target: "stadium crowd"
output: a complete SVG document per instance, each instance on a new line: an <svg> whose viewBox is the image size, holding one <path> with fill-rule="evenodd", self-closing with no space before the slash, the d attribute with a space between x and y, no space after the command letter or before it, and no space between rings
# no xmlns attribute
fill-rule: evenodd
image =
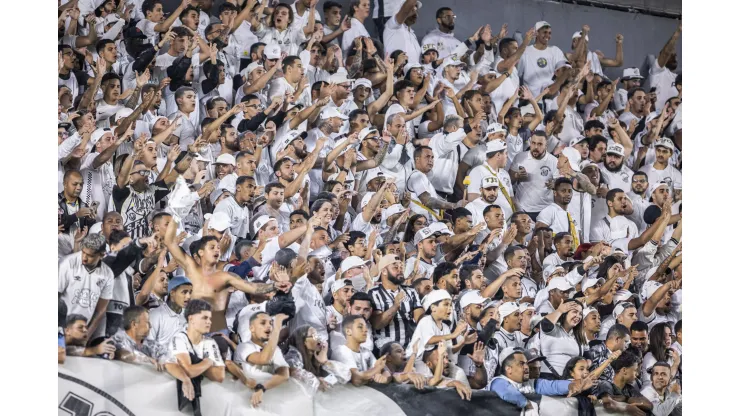
<svg viewBox="0 0 740 416"><path fill-rule="evenodd" d="M150 366L177 378L181 408L198 406L201 380L241 379L255 407L277 386L293 378L315 393L339 384L407 383L416 388L451 388L467 401L475 390L489 391L525 411L538 411L524 393L577 397L582 410L596 405L632 415L681 414L681 188L681 74L677 74L676 43L681 33L680 22L643 76L636 62L623 62L623 35L616 34L614 56L589 49L589 25L564 29L539 20L517 41L506 27L455 28L455 11L445 6L436 11L436 28L420 38L414 31L421 2L410 0L354 0L348 8L332 1L297 0L292 4L263 0L227 0L215 8L212 0L184 0L167 15L160 0L58 0L58 222L59 364L68 356L94 357ZM565 50L550 42L552 31L576 30ZM622 77L611 80L603 74L606 67L622 67ZM369 37L368 25L376 25L378 38Z"/></svg>

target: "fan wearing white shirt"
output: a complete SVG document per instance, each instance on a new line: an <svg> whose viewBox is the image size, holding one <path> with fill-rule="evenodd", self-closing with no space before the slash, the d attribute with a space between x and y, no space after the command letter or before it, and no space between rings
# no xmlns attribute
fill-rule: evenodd
<svg viewBox="0 0 740 416"><path fill-rule="evenodd" d="M610 188L630 189L631 185L631 179L634 174L634 172L626 166L625 151L624 147L619 144L613 144L607 147L604 164L599 164L602 176Z"/></svg>
<svg viewBox="0 0 740 416"><path fill-rule="evenodd" d="M656 161L651 165L644 166L639 170L647 174L649 184L651 185L663 182L667 184L670 189L675 184L682 184L682 173L670 164L670 159L676 149L670 138L662 138L655 141L654 145Z"/></svg>
<svg viewBox="0 0 740 416"><path fill-rule="evenodd" d="M427 146L419 146L414 151L414 157L415 169L411 174L407 183L407 191L411 192L412 212L423 215L429 220L433 218L440 220L442 216L440 210L453 209L464 204L464 200L459 204L454 204L441 199L434 188L429 178L429 173L433 170L434 164L434 154L433 149Z"/></svg>
<svg viewBox="0 0 740 416"><path fill-rule="evenodd" d="M275 43L279 45L282 52L292 56L298 55L300 44L306 41L310 35L314 32L314 25L316 16L315 7L319 0L312 0L309 8L307 22L303 28L294 26L295 15L292 8L285 3L281 3L275 6L269 20L269 25L266 25L259 20L255 19L251 29L261 42L268 44ZM258 14L260 14L266 4L263 1L258 8Z"/></svg>
<svg viewBox="0 0 740 416"><path fill-rule="evenodd" d="M589 36L590 26L584 25L581 31L575 32L572 36L572 44L571 42L572 53L566 53L568 60L579 67L590 61L590 68L593 73L603 76L603 67L621 67L623 64L623 43L624 37L620 34L616 35L616 58L608 58L600 51L592 51L588 50Z"/></svg>
<svg viewBox="0 0 740 416"><path fill-rule="evenodd" d="M469 174L470 181L467 187L468 191L467 197L468 201L472 201L476 199L481 195L479 190L482 185L484 176L494 176L498 181L499 191L495 204L499 206L504 212L505 219L508 219L515 210L514 202L512 198L514 194L511 180L509 175L505 168L507 161L507 144L502 140L491 140L486 145L486 162L481 165L474 167Z"/></svg>
<svg viewBox="0 0 740 416"><path fill-rule="evenodd" d="M344 318L342 325L342 331L346 338L346 344L339 347L336 351L333 358L337 361L341 362L350 368L352 385L360 386L371 381L384 384L390 382L390 373L385 369L386 363L386 357L384 356L376 360L371 351L366 349L361 346L366 340L368 335L368 326L364 318L359 315L350 315Z"/></svg>
<svg viewBox="0 0 740 416"><path fill-rule="evenodd" d="M551 265L557 266L561 266L563 263L573 261L573 257L574 253L572 236L566 232L560 232L553 237L554 245L556 251L546 257L543 262L542 267L545 268Z"/></svg>
<svg viewBox="0 0 740 416"><path fill-rule="evenodd" d="M212 307L207 301L200 299L192 299L185 308L184 316L187 321L187 329L177 334L171 339L170 352L189 377L194 378L203 375L210 380L220 383L224 380L226 367L218 346L212 338L206 335L211 332L211 323ZM192 357L198 357L199 363L193 363Z"/></svg>
<svg viewBox="0 0 740 416"><path fill-rule="evenodd" d="M174 11L170 13L168 17L164 20L163 6L161 0L145 0L141 6L141 10L145 18L140 20L135 27L140 30L147 38L148 43L155 45L158 42L159 34L167 32L184 9L189 6L191 0L183 0Z"/></svg>
<svg viewBox="0 0 740 416"><path fill-rule="evenodd" d="M435 161L430 180L438 193L446 196L452 194L455 181L455 177L449 173L453 172L457 172L459 163L468 150L478 144L479 136L473 132L466 134L463 125L463 119L456 115L450 115L445 118L443 132L434 135L429 142L429 146L434 150ZM480 119L474 119L472 123L473 125Z"/></svg>
<svg viewBox="0 0 740 416"><path fill-rule="evenodd" d="M655 92L656 96L655 111L660 112L668 98L680 95L675 85L677 75L675 72L678 66L676 48L676 43L681 34L682 28L680 21L678 26L668 41L661 50L658 56L653 63L649 72L649 86L656 89Z"/></svg>
<svg viewBox="0 0 740 416"><path fill-rule="evenodd" d="M472 224L478 224L485 221L484 214L484 210L489 206L495 204L499 193L499 180L494 176L489 174L489 175L483 177L480 189L480 197L468 203L465 207L472 214ZM475 245L480 245L490 232L487 228L486 228L477 235L474 241Z"/></svg>
<svg viewBox="0 0 740 416"><path fill-rule="evenodd" d="M422 3L415 0L405 0L398 11L386 22L383 34L383 42L387 53L392 53L393 51L400 50L405 52L408 58L408 63L414 64L419 62L421 55L421 48L415 33L410 27L416 23L418 16L418 10Z"/></svg>
<svg viewBox="0 0 740 416"><path fill-rule="evenodd" d="M437 51L438 55L438 59L443 59L449 56L462 42L455 37L453 32L455 28L455 21L456 17L452 9L448 7L440 7L436 13L436 20L438 28L431 31L423 38L421 44L426 46L431 44L433 49Z"/></svg>
<svg viewBox="0 0 740 416"><path fill-rule="evenodd" d="M250 317L250 325L251 339L237 347L237 358L242 364L243 371L247 377L255 379L258 383L255 387L251 399L252 406L256 406L261 403L263 395L267 390L275 388L289 380L289 367L278 345L279 337L283 323L287 316L283 314L276 315L273 322L272 318L265 312L258 312Z"/></svg>
<svg viewBox="0 0 740 416"><path fill-rule="evenodd" d="M535 229L542 227L548 227L552 229L554 233L567 232L574 237L574 247L580 244L577 237L581 226L575 217L567 209L573 194L573 189L571 180L562 177L555 180L553 191L553 196L554 202L541 211L536 219Z"/></svg>
<svg viewBox="0 0 740 416"><path fill-rule="evenodd" d="M641 83L644 78L640 74L639 68L634 67L630 68L624 68L622 77L620 79L624 88L618 89L614 95L613 101L614 103L614 108L620 115L624 110L627 103L627 97L628 91L641 86Z"/></svg>
<svg viewBox="0 0 740 416"><path fill-rule="evenodd" d="M359 37L363 37L370 38L370 35L364 25L364 21L370 16L370 0L358 0L351 3L348 15L350 18L350 28L342 34L341 48L345 56L348 56L355 39Z"/></svg>
<svg viewBox="0 0 740 416"><path fill-rule="evenodd" d="M555 65L559 62L566 59L562 51L556 46L550 46L549 43L551 36L551 25L545 21L540 21L535 24L535 29L537 33L535 40L535 44L527 47L522 56L517 66L523 84L529 87L533 95L538 96L542 91L546 87L552 82L552 77L555 71Z"/></svg>
<svg viewBox="0 0 740 416"><path fill-rule="evenodd" d="M557 166L558 162L554 156L547 152L547 138L544 131L535 131L530 140L530 151L519 153L512 162L509 173L516 185L515 190L515 202L518 208L536 218L538 213L552 203L552 194L545 184L552 179L558 170Z"/></svg>
<svg viewBox="0 0 740 416"><path fill-rule="evenodd" d="M624 122L628 127L633 120L639 121L643 117L647 116L649 112L647 111L649 107L647 93L642 87L637 87L628 91L627 96L627 101L629 104L629 111L625 110L619 117L619 121Z"/></svg>
<svg viewBox="0 0 740 416"><path fill-rule="evenodd" d="M249 210L247 206L256 191L256 184L253 177L245 176L241 176L236 181L236 186L235 193L231 196L225 199L221 200L214 210L214 214L218 212L222 212L228 216L230 220L230 228L232 235L238 238L246 238L249 230Z"/></svg>
<svg viewBox="0 0 740 416"><path fill-rule="evenodd" d="M639 237L636 224L624 216L632 213L627 210L630 205L627 196L621 188L614 188L609 190L606 196L606 201L608 212L606 216L599 219L594 219L595 223L592 225L591 240L593 242L606 241L611 243L613 240L625 238L631 239ZM635 246L633 249L639 248Z"/></svg>

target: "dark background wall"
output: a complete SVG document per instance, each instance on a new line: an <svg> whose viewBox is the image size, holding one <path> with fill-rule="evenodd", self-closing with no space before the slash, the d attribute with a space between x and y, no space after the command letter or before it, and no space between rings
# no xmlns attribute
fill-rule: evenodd
<svg viewBox="0 0 740 416"><path fill-rule="evenodd" d="M423 5L414 29L420 42L427 32L436 28L435 14L437 9L444 6L452 8L457 17L455 33L458 39L462 40L468 37L482 25L490 24L495 34L503 23L508 23L509 37L519 31L522 35L539 20L546 20L552 25L553 31L551 43L557 45L565 52L570 51L571 35L585 23L591 27L589 50L602 50L609 57L615 57L615 37L618 32L624 35L624 66L636 66L644 68L646 57L651 54L656 56L676 28L678 21L673 19L606 9L602 8L533 0L423 0ZM680 8L680 1L667 0L650 2L653 8L665 4L665 11L674 11ZM165 10L172 10L179 4L179 0L164 0ZM365 25L372 36L377 32L371 19L366 19ZM607 76L612 77L621 75L621 69L606 69ZM343 13L347 11L350 0L334 0L345 6ZM681 64L681 39L677 45L679 68ZM323 15L323 0L316 6L319 13ZM214 0L214 12L223 1ZM290 3L294 0L283 0ZM374 4L371 0L371 11Z"/></svg>

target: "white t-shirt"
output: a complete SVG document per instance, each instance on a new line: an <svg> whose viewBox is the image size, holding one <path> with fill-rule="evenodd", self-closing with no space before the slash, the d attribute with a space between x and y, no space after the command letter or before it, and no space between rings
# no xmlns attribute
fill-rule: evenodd
<svg viewBox="0 0 740 416"><path fill-rule="evenodd" d="M536 222L541 222L549 226L553 231L553 233L566 232L570 232L570 226L568 218L569 213L556 204L553 203L541 211L537 218ZM580 232L581 227L576 217L572 213L570 215L575 224L576 230Z"/></svg>
<svg viewBox="0 0 740 416"><path fill-rule="evenodd" d="M674 183L682 183L682 173L669 164L665 169L661 170L655 169L654 164L652 165L643 166L640 171L647 173L649 186L662 181L666 182L671 189Z"/></svg>
<svg viewBox="0 0 740 416"><path fill-rule="evenodd" d="M661 112L666 101L670 98L678 96L678 91L675 86L675 82L677 74L664 67L659 66L658 60L656 57L649 71L649 85L656 88L656 93L655 112Z"/></svg>
<svg viewBox="0 0 740 416"><path fill-rule="evenodd" d="M83 179L83 187L79 198L84 202L89 205L94 201L99 203L96 214L96 220L102 221L103 216L108 210L108 203L111 196L113 187L116 183L116 177L113 170L113 162L109 160L97 168L93 168L93 162L100 153L90 153L83 157L80 168Z"/></svg>
<svg viewBox="0 0 740 416"><path fill-rule="evenodd" d="M472 169L469 175L470 179L470 183L467 188L469 193L475 193L479 194L482 181L483 178L492 174L498 178L499 182L499 187L498 196L494 204L500 206L503 210L505 219L508 220L513 213L513 210L500 187L505 186L509 195L513 201L514 193L510 177L507 171L503 169L495 170L485 163Z"/></svg>
<svg viewBox="0 0 740 416"><path fill-rule="evenodd" d="M453 52L462 42L455 37L454 33L444 33L438 29L434 29L422 38L421 46L432 45L437 50L439 59L442 59L452 54Z"/></svg>
<svg viewBox="0 0 740 416"><path fill-rule="evenodd" d="M333 360L340 362L346 365L350 368L354 368L361 372L364 372L370 369L375 365L376 359L371 350L361 347L359 352L355 352L345 345L343 345L334 350Z"/></svg>
<svg viewBox="0 0 740 416"><path fill-rule="evenodd" d="M351 19L351 28L342 34L342 42L341 46L344 56L348 56L348 54L354 42L354 39L358 37L370 37L369 33L361 21L353 17Z"/></svg>
<svg viewBox="0 0 740 416"><path fill-rule="evenodd" d="M417 362L421 362L424 351L433 349L436 345L426 345L431 337L447 335L451 334L451 330L449 326L443 322L440 329L434 321L431 315L425 315L418 323L410 342L409 343L406 350L406 356L410 358L413 353L413 346L419 344L416 360ZM448 339L445 343L450 353L453 346L452 341Z"/></svg>
<svg viewBox="0 0 740 416"><path fill-rule="evenodd" d="M112 271L106 264L101 262L99 266L90 272L82 263L82 251L68 255L60 262L58 272L58 293L62 294L61 298L67 306L67 315L79 314L92 319L98 300L110 300L113 295L113 284L114 276Z"/></svg>
<svg viewBox="0 0 740 416"><path fill-rule="evenodd" d="M419 63L421 52L421 48L418 40L413 30L404 23L398 24L395 13L385 24L385 28L383 34L383 42L387 53L391 53L396 50L400 50L405 51L408 57L408 63Z"/></svg>
<svg viewBox="0 0 740 416"><path fill-rule="evenodd" d="M557 159L548 152L539 160L534 158L530 152L522 152L515 157L510 169L517 172L521 166L528 172L528 181L516 182L515 193L515 202L520 210L527 212L539 212L553 202L553 192L547 188L546 183L558 172L557 165Z"/></svg>
<svg viewBox="0 0 740 416"><path fill-rule="evenodd" d="M483 212L490 204L484 200L480 197L470 202L464 207L471 212L472 216L472 225L474 226L482 222L485 222ZM478 234L474 240L474 244L481 244L483 240L487 237L490 231L486 228Z"/></svg>
<svg viewBox="0 0 740 416"><path fill-rule="evenodd" d="M546 87L552 83L552 78L555 72L555 65L560 61L566 59L561 49L556 46L548 46L543 50L536 49L533 45L529 45L525 50L517 66L524 85L528 86L534 96L538 96L542 91Z"/></svg>
<svg viewBox="0 0 740 416"><path fill-rule="evenodd" d="M180 354L189 354L191 353L202 359L209 358L214 362L214 366L219 367L225 366L218 346L214 340L207 336L203 336L200 343L194 344L189 340L185 332L180 332L172 338L170 346L170 351L173 356Z"/></svg>
<svg viewBox="0 0 740 416"><path fill-rule="evenodd" d="M251 332L249 328L249 319L255 314L259 312L265 312L267 303L266 301L258 304L249 304L241 309L236 316L235 321L238 325L236 331L239 337L240 343L246 342L251 339Z"/></svg>
<svg viewBox="0 0 740 416"><path fill-rule="evenodd" d="M276 370L283 367L290 367L285 360L280 348L275 348L273 355L269 363L265 365L255 365L248 363L247 359L251 354L262 352L262 347L249 340L238 345L235 355L236 361L240 363L244 372L247 377L256 379L258 382L265 381L275 374ZM279 331L279 328L274 329Z"/></svg>
<svg viewBox="0 0 740 416"><path fill-rule="evenodd" d="M179 313L175 313L165 302L159 307L149 310L149 319L151 326L147 338L155 342L168 348L173 337L177 334L185 330L187 322L183 314L184 310Z"/></svg>
<svg viewBox="0 0 740 416"><path fill-rule="evenodd" d="M431 138L429 145L433 150L435 160L430 180L436 190L447 193L452 193L455 182L455 173L457 172L459 163L469 148L462 141L466 135L464 129L459 129L452 133L438 133Z"/></svg>
<svg viewBox="0 0 740 416"><path fill-rule="evenodd" d="M240 238L246 238L249 230L249 211L248 207L239 205L232 196L221 201L214 209L214 214L217 212L224 212L230 219L230 230L233 235Z"/></svg>
<svg viewBox="0 0 740 416"><path fill-rule="evenodd" d="M321 295L314 285L309 280L305 274L295 282L291 292L295 301L296 311L295 317L289 323L289 328L291 333L300 326L305 325L309 325L315 329L318 335L328 340L326 306Z"/></svg>
<svg viewBox="0 0 740 416"><path fill-rule="evenodd" d="M624 238L631 239L638 237L638 229L636 224L632 221L625 217L620 215L612 218L607 215L595 221L592 225L591 239L596 242L603 241L611 242L615 240Z"/></svg>
<svg viewBox="0 0 740 416"><path fill-rule="evenodd" d="M427 191L432 198L439 198L439 197L429 178L429 174L425 174L419 171L414 171L409 177L407 184L407 189L411 194L412 204L411 202L412 213L424 215L428 221L436 220L427 209L422 208L419 204L422 204L419 196ZM433 210L436 214L434 215L439 215L439 210Z"/></svg>

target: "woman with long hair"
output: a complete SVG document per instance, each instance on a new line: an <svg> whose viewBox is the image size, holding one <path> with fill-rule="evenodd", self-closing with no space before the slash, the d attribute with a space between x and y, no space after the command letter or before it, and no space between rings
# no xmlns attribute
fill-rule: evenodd
<svg viewBox="0 0 740 416"><path fill-rule="evenodd" d="M566 364L572 358L583 354L583 346L578 339L583 337L581 326L583 306L578 300L564 300L557 309L546 316L541 323L540 341L541 355L547 357L545 364L542 368L540 378L554 380L560 379Z"/></svg>
<svg viewBox="0 0 740 416"><path fill-rule="evenodd" d="M676 350L670 347L673 343L672 334L672 326L670 322L663 322L655 325L649 332L649 342L648 351L645 355L641 367L641 379L644 386L650 385L651 372L653 365L657 362L667 362L671 367L671 376L675 378L680 362L680 356Z"/></svg>
<svg viewBox="0 0 740 416"><path fill-rule="evenodd" d="M416 247L413 243L413 240L416 233L423 228L427 227L429 225L428 221L424 215L420 214L413 214L409 219L403 235L403 241L406 245L407 258L416 252Z"/></svg>
<svg viewBox="0 0 740 416"><path fill-rule="evenodd" d="M283 3L279 3L274 8L267 25L260 22L258 18L253 19L252 24L252 30L261 42L268 44L274 43L279 45L282 52L284 52L288 55L298 55L300 44L306 41L314 31L315 17L315 4L312 4L308 13L308 21L304 27L298 28L293 25L294 19L294 13L290 5ZM259 17L266 2L262 2L257 8L255 15Z"/></svg>
<svg viewBox="0 0 740 416"><path fill-rule="evenodd" d="M345 384L351 379L350 369L343 364L327 359L328 347L327 341L320 339L315 328L305 325L297 328L286 341L284 357L286 361L290 366L290 375L302 382L314 393L318 390L325 391L335 383Z"/></svg>

